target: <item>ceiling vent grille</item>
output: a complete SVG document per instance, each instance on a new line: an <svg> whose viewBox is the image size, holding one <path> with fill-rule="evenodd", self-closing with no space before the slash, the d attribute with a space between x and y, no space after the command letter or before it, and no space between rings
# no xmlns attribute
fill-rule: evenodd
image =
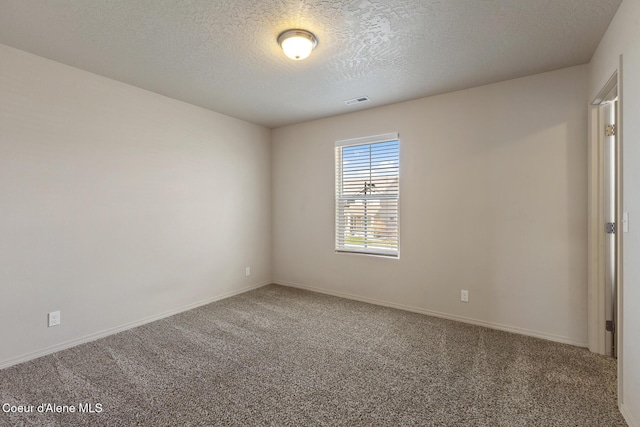
<svg viewBox="0 0 640 427"><path fill-rule="evenodd" d="M370 101L370 100L367 96L364 96L360 97L344 101L345 104L348 105L353 105L362 103Z"/></svg>

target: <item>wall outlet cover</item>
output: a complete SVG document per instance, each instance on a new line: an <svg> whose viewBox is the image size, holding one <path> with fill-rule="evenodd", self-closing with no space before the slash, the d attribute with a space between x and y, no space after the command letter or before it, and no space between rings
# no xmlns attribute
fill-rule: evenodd
<svg viewBox="0 0 640 427"><path fill-rule="evenodd" d="M61 312L59 311L54 311L56 312L52 312L48 313L48 326L50 327L55 326L60 324L61 320Z"/></svg>
<svg viewBox="0 0 640 427"><path fill-rule="evenodd" d="M460 296L460 300L463 302L469 302L469 291L467 290L461 290Z"/></svg>

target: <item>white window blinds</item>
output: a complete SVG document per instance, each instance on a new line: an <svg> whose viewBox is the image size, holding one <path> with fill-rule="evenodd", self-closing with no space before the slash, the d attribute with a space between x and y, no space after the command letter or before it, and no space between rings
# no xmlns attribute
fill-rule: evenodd
<svg viewBox="0 0 640 427"><path fill-rule="evenodd" d="M335 152L336 158L336 251L362 253L398 257L399 249L399 141L397 133L353 139L336 142Z"/></svg>

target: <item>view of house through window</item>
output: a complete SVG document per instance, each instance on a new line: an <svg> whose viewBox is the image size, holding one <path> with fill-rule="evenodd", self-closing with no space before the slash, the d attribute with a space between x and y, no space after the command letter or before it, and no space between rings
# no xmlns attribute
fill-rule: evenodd
<svg viewBox="0 0 640 427"><path fill-rule="evenodd" d="M399 192L399 140L397 134L387 134L372 137L360 138L336 142L336 250L340 251L392 256L397 257L399 252L399 224L398 220Z"/></svg>

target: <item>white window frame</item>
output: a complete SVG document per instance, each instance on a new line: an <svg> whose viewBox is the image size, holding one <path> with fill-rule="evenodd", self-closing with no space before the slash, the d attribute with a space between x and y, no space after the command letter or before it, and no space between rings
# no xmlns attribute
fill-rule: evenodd
<svg viewBox="0 0 640 427"><path fill-rule="evenodd" d="M335 187L335 253L346 253L376 256L382 256L397 259L400 254L400 158L400 135L396 132L365 137L335 141L335 169L334 173ZM345 205L346 200L352 199L354 196L344 196L342 192L344 175L342 149L346 147L360 145L369 145L397 141L398 145L398 176L397 193L389 195L378 195L372 198L378 201L382 199L394 200L396 208L394 214L396 225L395 231L396 235L395 247L391 248L377 247L369 242L368 234L362 244L352 243L348 245L346 234L353 225L340 207ZM366 192L364 196L357 199L367 199Z"/></svg>

